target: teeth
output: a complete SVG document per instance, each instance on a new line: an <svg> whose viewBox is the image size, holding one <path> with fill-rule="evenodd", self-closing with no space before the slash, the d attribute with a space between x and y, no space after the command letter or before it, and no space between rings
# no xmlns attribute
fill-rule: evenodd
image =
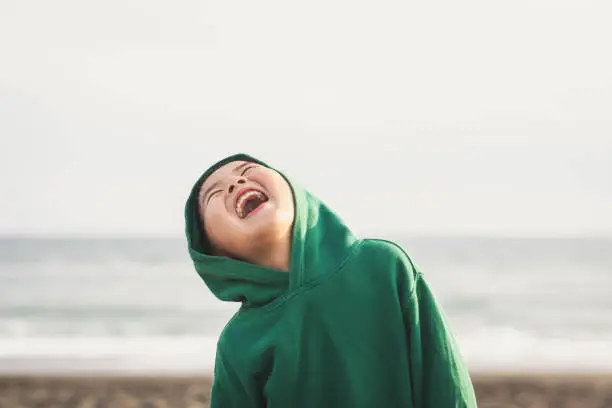
<svg viewBox="0 0 612 408"><path fill-rule="evenodd" d="M263 200L264 196L264 195L258 191L252 190L241 195L239 199L237 201L235 210L239 217L242 218L244 217L244 205L248 199L258 196L260 196Z"/></svg>

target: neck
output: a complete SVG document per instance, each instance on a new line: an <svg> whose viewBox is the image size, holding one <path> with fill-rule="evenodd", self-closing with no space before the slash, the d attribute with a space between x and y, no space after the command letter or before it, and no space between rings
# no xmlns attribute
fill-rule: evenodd
<svg viewBox="0 0 612 408"><path fill-rule="evenodd" d="M252 256L250 257L249 262L262 266L286 272L288 272L290 267L291 249L291 240L289 235L271 244L259 246Z"/></svg>

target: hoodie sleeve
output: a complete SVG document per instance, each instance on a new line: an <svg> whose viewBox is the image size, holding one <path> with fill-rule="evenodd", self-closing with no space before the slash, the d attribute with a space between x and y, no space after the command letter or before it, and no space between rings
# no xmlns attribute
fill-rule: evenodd
<svg viewBox="0 0 612 408"><path fill-rule="evenodd" d="M444 407L464 408L477 406L475 394L467 367L461 355L455 338L450 329L446 316L423 276L408 258L406 262L409 284L403 297L404 301L403 310L408 346L413 395L415 407L431 408Z"/></svg>
<svg viewBox="0 0 612 408"><path fill-rule="evenodd" d="M224 354L219 350L216 356L213 381L211 390L210 403L210 408L258 408L263 407L259 400L253 392L254 388L248 384L245 384L244 379L239 376L237 372L232 366Z"/></svg>

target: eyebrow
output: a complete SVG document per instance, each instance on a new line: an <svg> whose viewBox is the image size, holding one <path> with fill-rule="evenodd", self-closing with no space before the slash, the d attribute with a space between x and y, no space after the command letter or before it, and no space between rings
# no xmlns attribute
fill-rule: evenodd
<svg viewBox="0 0 612 408"><path fill-rule="evenodd" d="M201 200L205 205L205 200L207 196L213 189L217 188L220 183L219 181L214 182L211 186L207 188L201 196ZM232 171L235 173L237 173L245 167L254 163L247 161L235 167Z"/></svg>

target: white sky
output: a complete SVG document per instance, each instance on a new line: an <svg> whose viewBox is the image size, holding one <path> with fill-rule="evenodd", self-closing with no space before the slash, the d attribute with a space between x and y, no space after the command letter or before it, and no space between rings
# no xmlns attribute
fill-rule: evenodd
<svg viewBox="0 0 612 408"><path fill-rule="evenodd" d="M391 231L419 234L612 234L612 2L587 0L449 1L414 2L398 1L211 1L107 0L103 2L1 0L0 11L0 233L53 234L183 234L183 203L194 180L212 161L235 151L249 152L289 172L327 202L358 232Z"/></svg>

